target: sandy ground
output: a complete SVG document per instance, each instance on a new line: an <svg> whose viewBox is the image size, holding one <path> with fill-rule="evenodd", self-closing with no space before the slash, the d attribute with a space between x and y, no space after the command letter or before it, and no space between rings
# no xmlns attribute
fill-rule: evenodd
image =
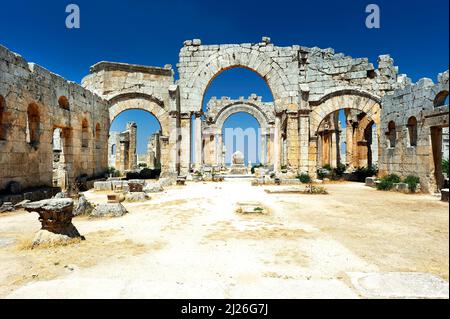
<svg viewBox="0 0 450 319"><path fill-rule="evenodd" d="M220 183L196 183L168 188L164 193L152 194L152 199L143 203L124 203L130 214L115 219L90 219L86 217L73 218L75 225L86 240L65 246L28 249L26 245L40 226L36 214L21 212L0 215L0 239L13 244L0 245L0 298L18 298L26 297L39 298L356 298L361 297L348 280L347 272L421 272L434 274L448 281L449 271L449 218L448 205L429 195L407 195L398 193L377 191L357 183L340 183L326 185L329 195L269 194L263 191L268 187L251 187L249 181L231 181ZM271 209L269 214L240 215L234 212L236 203L242 201L257 201ZM105 193L86 192L88 199L96 203L106 201Z"/></svg>

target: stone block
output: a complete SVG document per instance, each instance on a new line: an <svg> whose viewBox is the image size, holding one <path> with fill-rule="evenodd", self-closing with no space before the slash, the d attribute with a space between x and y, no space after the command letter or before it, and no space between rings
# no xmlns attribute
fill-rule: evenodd
<svg viewBox="0 0 450 319"><path fill-rule="evenodd" d="M104 203L96 206L92 212L90 216L93 217L120 217L128 213L128 212L125 208L121 203Z"/></svg>
<svg viewBox="0 0 450 319"><path fill-rule="evenodd" d="M376 183L377 179L374 177L366 177L365 181L365 185L371 187L376 187Z"/></svg>
<svg viewBox="0 0 450 319"><path fill-rule="evenodd" d="M109 181L99 181L94 183L94 190L99 191L107 191L112 190L112 183Z"/></svg>

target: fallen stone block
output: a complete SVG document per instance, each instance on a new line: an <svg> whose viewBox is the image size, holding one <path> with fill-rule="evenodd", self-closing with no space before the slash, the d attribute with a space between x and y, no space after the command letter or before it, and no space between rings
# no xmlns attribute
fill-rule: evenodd
<svg viewBox="0 0 450 319"><path fill-rule="evenodd" d="M144 192L149 193L155 193L164 191L163 187L158 183L146 183L143 189Z"/></svg>
<svg viewBox="0 0 450 319"><path fill-rule="evenodd" d="M24 200L14 205L14 208L17 209L23 208L23 205L30 202L30 200Z"/></svg>
<svg viewBox="0 0 450 319"><path fill-rule="evenodd" d="M147 193L143 192L135 192L131 193L127 193L125 196L125 201L128 202L143 202L151 199L151 198Z"/></svg>
<svg viewBox="0 0 450 319"><path fill-rule="evenodd" d="M145 181L143 180L129 180L128 183L129 188L129 192L142 192L145 184Z"/></svg>
<svg viewBox="0 0 450 319"><path fill-rule="evenodd" d="M449 295L449 287L448 282L437 276L427 273L405 272L375 273L369 273L351 272L347 274L352 284L359 293L361 295L366 298L413 298L417 299L430 298L434 299L439 298L443 298L448 299Z"/></svg>
<svg viewBox="0 0 450 319"><path fill-rule="evenodd" d="M128 212L125 208L121 203L104 203L96 206L92 212L90 216L93 217L120 217L128 213Z"/></svg>
<svg viewBox="0 0 450 319"><path fill-rule="evenodd" d="M371 187L375 187L376 185L376 180L378 180L374 177L366 177L365 181L365 185Z"/></svg>
<svg viewBox="0 0 450 319"><path fill-rule="evenodd" d="M409 193L409 188L408 184L404 183L394 183L394 189L399 192L405 193Z"/></svg>
<svg viewBox="0 0 450 319"><path fill-rule="evenodd" d="M108 194L107 197L107 202L110 203L119 203L124 201L125 200L125 196L122 194Z"/></svg>
<svg viewBox="0 0 450 319"><path fill-rule="evenodd" d="M99 181L94 183L94 190L97 191L107 191L112 190L112 183L109 181Z"/></svg>
<svg viewBox="0 0 450 319"><path fill-rule="evenodd" d="M4 202L0 208L0 213L9 212L14 210L14 206L12 202Z"/></svg>
<svg viewBox="0 0 450 319"><path fill-rule="evenodd" d="M75 216L86 215L90 215L93 209L93 207L90 202L89 203L84 195L81 195L78 200L78 202L73 211L73 215Z"/></svg>
<svg viewBox="0 0 450 319"><path fill-rule="evenodd" d="M259 202L238 202L236 206L235 212L239 214L267 214L269 213L269 209Z"/></svg>

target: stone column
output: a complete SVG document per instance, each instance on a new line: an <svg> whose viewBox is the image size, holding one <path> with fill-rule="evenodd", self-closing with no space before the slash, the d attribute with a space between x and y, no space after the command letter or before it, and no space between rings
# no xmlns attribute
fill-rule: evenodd
<svg viewBox="0 0 450 319"><path fill-rule="evenodd" d="M353 129L351 121L350 122L351 116L351 110L347 109L345 109L346 123L346 161L349 166L349 167L353 167Z"/></svg>
<svg viewBox="0 0 450 319"><path fill-rule="evenodd" d="M222 164L222 136L220 133L216 133L215 136L215 163L216 165L221 166Z"/></svg>
<svg viewBox="0 0 450 319"><path fill-rule="evenodd" d="M280 164L281 147L280 142L280 138L281 120L279 116L275 116L275 124L273 140L273 150L274 170L277 172L281 171L280 170L281 162Z"/></svg>
<svg viewBox="0 0 450 319"><path fill-rule="evenodd" d="M202 124L201 117L202 113L200 112L196 112L195 115L195 160L194 158L195 164L195 169L199 171L202 167L203 160L202 159Z"/></svg>
<svg viewBox="0 0 450 319"><path fill-rule="evenodd" d="M320 168L321 167L324 165L323 160L323 138L321 134L318 134L317 141L317 164Z"/></svg>
<svg viewBox="0 0 450 319"><path fill-rule="evenodd" d="M191 142L192 136L191 131L192 133L191 126L191 118L189 114L184 113L180 115L180 133L179 140L180 138L179 145L180 169L180 175L187 175L189 171L190 167L191 159Z"/></svg>
<svg viewBox="0 0 450 319"><path fill-rule="evenodd" d="M330 146L331 144L331 154L330 163L331 167L336 168L337 166L337 140L338 142L337 133L335 129L331 134L331 141Z"/></svg>
<svg viewBox="0 0 450 319"><path fill-rule="evenodd" d="M129 152L128 156L129 162L129 166L128 164L129 169L135 169L138 167L137 162L137 154L136 149L137 141L136 143L137 137L136 138L137 131L137 127L136 123L132 122L131 122L127 124L127 130L129 130L129 147L128 152Z"/></svg>
<svg viewBox="0 0 450 319"><path fill-rule="evenodd" d="M299 118L297 112L288 112L287 115L286 143L286 164L291 167L294 171L298 171L299 165Z"/></svg>
<svg viewBox="0 0 450 319"><path fill-rule="evenodd" d="M309 172L309 132L310 128L309 127L310 123L309 122L309 110L301 113L299 119L299 171L304 172Z"/></svg>
<svg viewBox="0 0 450 319"><path fill-rule="evenodd" d="M179 133L180 135L179 129L177 126L177 113L171 111L169 119L169 132L164 133L169 135L169 146L170 150L169 163L167 163L169 173L179 174L179 157L178 153L179 149Z"/></svg>
<svg viewBox="0 0 450 319"><path fill-rule="evenodd" d="M261 152L260 163L264 165L266 164L266 160L267 146L267 136L266 132L263 132L261 135Z"/></svg>

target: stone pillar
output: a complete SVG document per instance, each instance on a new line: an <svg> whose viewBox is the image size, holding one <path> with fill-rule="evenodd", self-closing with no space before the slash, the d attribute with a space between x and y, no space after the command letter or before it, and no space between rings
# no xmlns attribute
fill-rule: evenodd
<svg viewBox="0 0 450 319"><path fill-rule="evenodd" d="M273 155L273 145L274 129L275 128L271 127L268 133L267 138L267 163L268 165L272 165L274 164Z"/></svg>
<svg viewBox="0 0 450 319"><path fill-rule="evenodd" d="M127 129L129 132L129 144L128 153L129 151L128 158L129 162L128 167L130 169L135 169L138 167L137 162L137 154L136 150L137 142L137 127L136 123L132 122L131 122L127 124Z"/></svg>
<svg viewBox="0 0 450 319"><path fill-rule="evenodd" d="M194 157L195 165L195 169L197 170L201 170L203 161L202 156L202 124L201 117L202 113L201 112L197 112L196 114L195 112L195 159Z"/></svg>
<svg viewBox="0 0 450 319"><path fill-rule="evenodd" d="M319 156L318 153L319 148L318 146L319 136L311 136L308 143L309 143L308 148L308 163L309 165L308 170L309 174L312 178L316 178L317 176L317 169L320 164L318 161Z"/></svg>
<svg viewBox="0 0 450 319"><path fill-rule="evenodd" d="M353 164L353 129L351 121L350 122L351 116L351 110L345 108L346 124L346 161L350 168L354 167Z"/></svg>
<svg viewBox="0 0 450 319"><path fill-rule="evenodd" d="M215 136L215 165L221 166L222 164L222 136L220 133L216 133Z"/></svg>
<svg viewBox="0 0 450 319"><path fill-rule="evenodd" d="M263 132L261 135L261 152L260 163L264 165L266 164L267 148L267 136L266 132Z"/></svg>
<svg viewBox="0 0 450 319"><path fill-rule="evenodd" d="M338 139L336 130L331 133L331 140L330 147L331 145L330 163L331 167L336 168L338 160L337 159L337 143Z"/></svg>
<svg viewBox="0 0 450 319"><path fill-rule="evenodd" d="M178 149L180 160L180 175L187 175L189 171L190 167L191 159L191 138L192 140L191 118L189 114L184 113L180 115L180 120L179 151Z"/></svg>
<svg viewBox="0 0 450 319"><path fill-rule="evenodd" d="M303 172L307 172L310 170L309 167L309 124L310 126L309 119L309 110L300 114L299 121L299 171Z"/></svg>
<svg viewBox="0 0 450 319"><path fill-rule="evenodd" d="M273 140L273 153L274 159L273 157L274 163L274 169L277 173L278 172L280 171L281 161L280 162L281 149L280 140L281 136L280 132L281 126L281 121L280 117L276 115L275 118L275 124Z"/></svg>
<svg viewBox="0 0 450 319"><path fill-rule="evenodd" d="M179 149L179 128L177 125L177 112L171 112L169 119L169 132L164 133L169 135L169 163L167 163L169 173L179 174L179 157L178 153Z"/></svg>
<svg viewBox="0 0 450 319"><path fill-rule="evenodd" d="M323 138L322 134L318 134L316 147L317 149L317 165L321 167L324 165L323 160Z"/></svg>
<svg viewBox="0 0 450 319"><path fill-rule="evenodd" d="M287 115L286 143L286 162L287 166L291 167L294 171L298 171L299 165L299 120L297 112L288 112Z"/></svg>

